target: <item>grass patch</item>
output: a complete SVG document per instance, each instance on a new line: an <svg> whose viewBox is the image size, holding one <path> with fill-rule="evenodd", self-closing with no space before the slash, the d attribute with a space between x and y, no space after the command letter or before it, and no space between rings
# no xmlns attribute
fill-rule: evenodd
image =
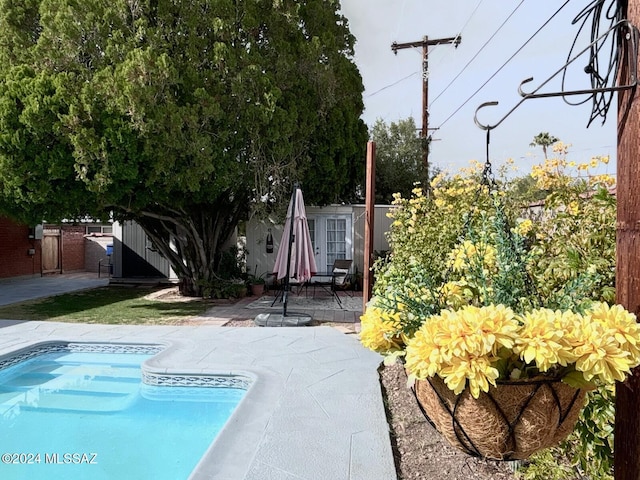
<svg viewBox="0 0 640 480"><path fill-rule="evenodd" d="M100 288L50 297L43 299L0 307L0 319L58 321L76 323L131 324L173 324L182 319L204 313L212 304L202 299L195 299L188 301L166 301L144 298L155 290L147 287L129 288L109 286Z"/></svg>

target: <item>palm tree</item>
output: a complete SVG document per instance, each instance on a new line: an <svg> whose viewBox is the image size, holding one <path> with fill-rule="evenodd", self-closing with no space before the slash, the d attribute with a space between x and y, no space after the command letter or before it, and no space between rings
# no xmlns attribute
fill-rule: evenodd
<svg viewBox="0 0 640 480"><path fill-rule="evenodd" d="M547 132L542 132L534 137L533 142L529 144L531 147L540 146L542 147L545 160L547 159L547 148L560 140L556 137L551 135Z"/></svg>

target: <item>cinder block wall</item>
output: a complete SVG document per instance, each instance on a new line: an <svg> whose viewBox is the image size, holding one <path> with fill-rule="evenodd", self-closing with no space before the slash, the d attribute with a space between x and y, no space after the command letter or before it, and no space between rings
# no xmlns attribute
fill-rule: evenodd
<svg viewBox="0 0 640 480"><path fill-rule="evenodd" d="M4 217L0 217L0 278L5 278L17 276L34 275L39 275L41 270L41 244L39 240L29 239L29 227L26 225L20 225ZM32 255L29 254L29 249L34 249L36 254Z"/></svg>

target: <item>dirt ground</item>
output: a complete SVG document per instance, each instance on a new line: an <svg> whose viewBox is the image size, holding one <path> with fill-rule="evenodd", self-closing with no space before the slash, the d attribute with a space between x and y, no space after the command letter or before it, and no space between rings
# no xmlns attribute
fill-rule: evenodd
<svg viewBox="0 0 640 480"><path fill-rule="evenodd" d="M384 395L391 435L398 480L514 480L515 476L506 463L481 460L467 455L450 446L427 421L418 406L415 397L406 384L406 376L401 365L397 364L392 366L384 366L380 368L381 383Z"/></svg>

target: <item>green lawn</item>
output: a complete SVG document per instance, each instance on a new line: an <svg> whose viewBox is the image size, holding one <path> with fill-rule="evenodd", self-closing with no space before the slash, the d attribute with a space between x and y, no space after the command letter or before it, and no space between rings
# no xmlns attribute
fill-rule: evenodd
<svg viewBox="0 0 640 480"><path fill-rule="evenodd" d="M155 290L148 288L128 288L111 286L78 292L60 295L43 299L0 307L0 319L31 320L43 320L84 323L121 324L173 324L184 318L203 313L212 303L202 299L195 299L188 301L163 301L144 298Z"/></svg>

